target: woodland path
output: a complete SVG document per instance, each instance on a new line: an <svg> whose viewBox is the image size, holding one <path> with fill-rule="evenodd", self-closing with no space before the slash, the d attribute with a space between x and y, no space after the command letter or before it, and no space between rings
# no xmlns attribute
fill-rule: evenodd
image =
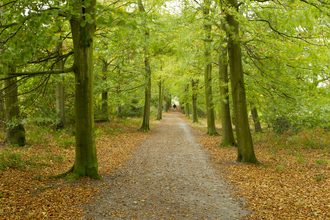
<svg viewBox="0 0 330 220"><path fill-rule="evenodd" d="M230 192L229 187L220 179L220 175L212 167L208 154L197 141L193 134L192 130L185 121L180 118L182 113L173 111L164 115L163 119L153 130L151 136L142 143L137 150L133 152L133 157L124 168L110 176L104 178L104 184L97 197L97 200L83 207L85 214L84 219L241 219L250 212L242 208L242 201L236 197L236 200Z"/></svg>

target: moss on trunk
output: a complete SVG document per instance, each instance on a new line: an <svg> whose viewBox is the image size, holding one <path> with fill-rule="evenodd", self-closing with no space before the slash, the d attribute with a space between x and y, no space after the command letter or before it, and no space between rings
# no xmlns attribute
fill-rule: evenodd
<svg viewBox="0 0 330 220"><path fill-rule="evenodd" d="M226 43L223 39L221 45L220 43L219 58L219 83L221 102L220 100L221 111L220 111L222 130L222 146L227 146L236 145L233 132L231 121L230 108L229 103L228 82L228 64L227 60L228 60Z"/></svg>
<svg viewBox="0 0 330 220"><path fill-rule="evenodd" d="M5 91L5 101L6 111L5 116L7 124L6 129L6 135L5 142L7 142L13 145L24 146L26 143L25 135L25 131L24 127L21 123L20 115L20 111L18 103L18 96L17 98L18 92L17 80L16 77L11 79L7 79L4 81ZM11 72L15 72L15 68L11 67L9 68Z"/></svg>
<svg viewBox="0 0 330 220"><path fill-rule="evenodd" d="M74 168L69 178L78 178L83 176L87 176L93 179L100 179L98 172L98 165L95 142L94 127L93 100L93 38L95 29L95 25L85 21L85 20L84 13L89 14L95 19L95 10L96 0L91 0L88 7L83 7L84 1L80 0L74 5L76 12L81 14L80 18L73 17L70 21L73 41L74 49L74 61L75 83L75 116L76 144ZM85 22L85 25L81 25L82 22Z"/></svg>
<svg viewBox="0 0 330 220"><path fill-rule="evenodd" d="M212 46L211 33L212 28L211 25L211 21L209 21L209 17L210 7L211 1L207 0L204 0L204 8L203 12L204 16L204 49L205 65L204 69L205 89L206 108L207 110L207 134L212 135L218 135L217 131L216 130L215 123L214 106L212 98L212 67L211 60L212 62L211 53Z"/></svg>
<svg viewBox="0 0 330 220"><path fill-rule="evenodd" d="M242 64L240 41L238 37L239 33L238 29L239 25L237 21L232 13L227 15L227 20L229 28L228 32L229 38L228 44L228 48L230 64L231 86L234 109L235 122L238 146L238 153L237 162L243 162L259 164L259 163L255 156L251 134L250 132L248 118L246 102L246 95L245 91ZM237 0L226 0L233 8L237 6Z"/></svg>
<svg viewBox="0 0 330 220"><path fill-rule="evenodd" d="M251 102L251 112L253 119L255 127L255 132L262 132L262 130L258 115L257 109L253 102Z"/></svg>
<svg viewBox="0 0 330 220"><path fill-rule="evenodd" d="M4 99L4 95L2 91L0 91L0 127L5 131L5 108ZM4 87L2 87L3 83L1 81L0 86L0 90Z"/></svg>

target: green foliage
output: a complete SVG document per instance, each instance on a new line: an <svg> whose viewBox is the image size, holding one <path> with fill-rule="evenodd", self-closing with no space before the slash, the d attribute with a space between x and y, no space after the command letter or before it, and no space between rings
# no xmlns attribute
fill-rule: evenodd
<svg viewBox="0 0 330 220"><path fill-rule="evenodd" d="M317 166L321 166L329 164L329 160L325 159L318 159L320 160L316 160L315 162Z"/></svg>
<svg viewBox="0 0 330 220"><path fill-rule="evenodd" d="M273 130L273 132L279 135L284 133L285 131L294 130L296 127L293 123L286 118L282 116L280 117L274 118L271 122Z"/></svg>
<svg viewBox="0 0 330 220"><path fill-rule="evenodd" d="M124 105L122 107L121 114L120 112L119 117L141 117L143 114L143 106L142 104L137 101L139 100L133 99L131 102Z"/></svg>
<svg viewBox="0 0 330 220"><path fill-rule="evenodd" d="M280 172L278 171L282 171L285 167L286 166L282 163L280 164L277 166L276 165L275 171Z"/></svg>
<svg viewBox="0 0 330 220"><path fill-rule="evenodd" d="M11 152L11 150L6 150L0 154L0 170L11 169L17 169L23 171L27 169L31 170L37 165L44 166L48 166L50 165L47 161L51 160L57 163L61 164L64 158L60 155L55 156L54 154L50 154L45 157L35 157L25 156L24 158L24 155L18 152Z"/></svg>
<svg viewBox="0 0 330 220"><path fill-rule="evenodd" d="M304 155L299 154L298 157L297 162L298 164L305 163L305 160L303 159L304 157Z"/></svg>
<svg viewBox="0 0 330 220"><path fill-rule="evenodd" d="M324 175L320 174L319 173L316 177L316 182L319 182L325 179Z"/></svg>
<svg viewBox="0 0 330 220"><path fill-rule="evenodd" d="M0 155L0 170L3 170L8 168L24 170L26 167L26 161L24 161L21 159L22 155L18 153L12 153L7 151L1 154Z"/></svg>

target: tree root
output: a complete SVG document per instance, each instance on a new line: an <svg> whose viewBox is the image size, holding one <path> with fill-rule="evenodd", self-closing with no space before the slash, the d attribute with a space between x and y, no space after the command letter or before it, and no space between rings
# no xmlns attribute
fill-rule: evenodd
<svg viewBox="0 0 330 220"><path fill-rule="evenodd" d="M74 164L67 172L54 176L51 176L48 178L53 179L58 179L68 177L66 176L74 171L74 166L75 168Z"/></svg>
<svg viewBox="0 0 330 220"><path fill-rule="evenodd" d="M233 141L223 141L221 144L222 147L226 147L231 146L238 147L237 143L235 141L231 142Z"/></svg>

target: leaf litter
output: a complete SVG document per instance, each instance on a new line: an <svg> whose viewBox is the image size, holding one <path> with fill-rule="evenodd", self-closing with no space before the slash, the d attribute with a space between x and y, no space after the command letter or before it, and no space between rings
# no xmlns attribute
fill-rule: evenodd
<svg viewBox="0 0 330 220"><path fill-rule="evenodd" d="M84 214L81 205L95 199L94 196L99 192L99 185L103 181L94 181L86 178L70 183L62 179L58 180L50 180L48 176L60 174L68 170L74 162L74 146L68 134L62 134L60 139L57 139L54 131L45 132L42 127L30 126L27 130L28 143L32 143L32 146L22 147L16 147L5 145L0 145L0 219L47 219L51 218L60 219L77 219ZM149 136L149 133L135 132L139 127L140 122L135 119L130 120L118 120L108 123L96 123L96 142L99 165L99 174L102 176L108 175L121 167L130 156L130 154L145 138ZM66 144L63 145L59 144L59 140ZM38 134L37 138L34 134Z"/></svg>
<svg viewBox="0 0 330 220"><path fill-rule="evenodd" d="M256 156L263 166L248 164L236 163L237 149L234 147L221 147L221 136L206 136L205 123L202 119L202 123L194 124L189 123L195 130L200 142L212 155L214 162L214 166L228 182L235 186L235 193L247 199L247 205L253 212L249 219L330 219L330 147L328 143L330 142L330 132L322 129L306 130L296 134L290 131L286 132L280 136L276 136L272 133L253 134L254 146ZM217 131L221 134L221 128Z"/></svg>

